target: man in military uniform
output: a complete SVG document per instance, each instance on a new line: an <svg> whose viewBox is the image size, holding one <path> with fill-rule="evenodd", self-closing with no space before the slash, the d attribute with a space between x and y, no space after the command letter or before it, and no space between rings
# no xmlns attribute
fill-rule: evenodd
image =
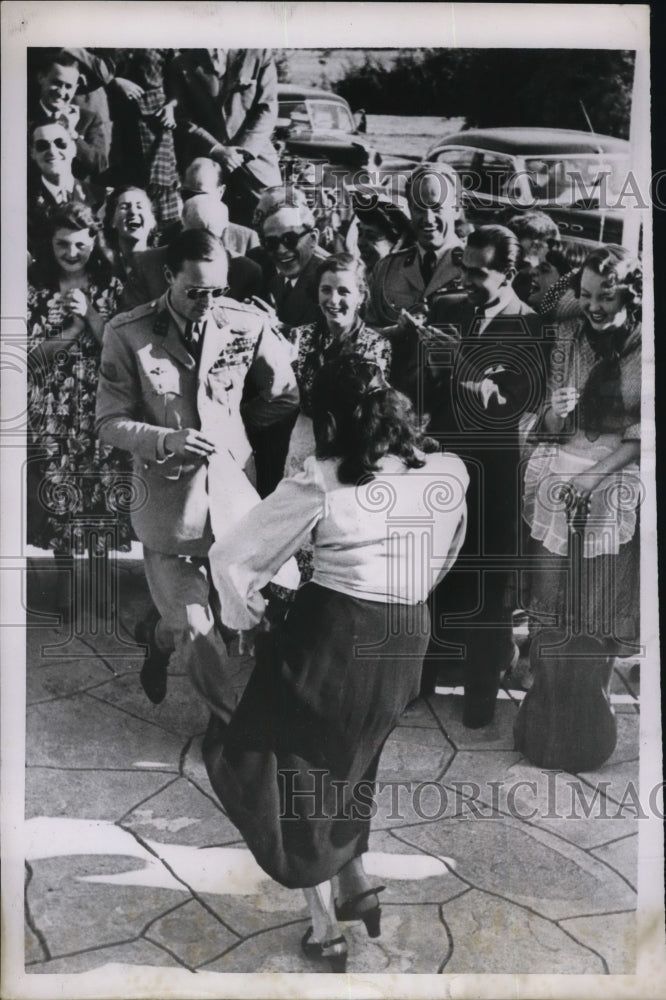
<svg viewBox="0 0 666 1000"><path fill-rule="evenodd" d="M136 497L131 519L138 538L143 543L146 578L159 615L136 635L150 647L140 681L154 704L162 700L166 692L166 668L170 652L177 647L197 689L224 719L234 707L235 698L223 674L226 651L216 619L207 555L216 533L260 499L249 480L251 452L240 413L241 396L250 387L267 409L286 396L295 397L296 389L287 342L272 329L264 312L226 298L228 257L220 241L204 229L181 232L168 249L165 272L170 287L163 297L112 318L105 330L97 402L97 428L101 440L133 453Z"/></svg>
<svg viewBox="0 0 666 1000"><path fill-rule="evenodd" d="M419 388L423 374L419 369L419 329L403 315L403 310L418 314L425 313L427 300L436 292L459 285L462 245L455 232L455 223L457 215L457 180L452 169L442 164L424 164L416 168L410 176L406 192L416 245L391 253L379 260L372 272L367 321L372 326L381 330L392 342L391 383L410 397L415 406L419 406Z"/></svg>

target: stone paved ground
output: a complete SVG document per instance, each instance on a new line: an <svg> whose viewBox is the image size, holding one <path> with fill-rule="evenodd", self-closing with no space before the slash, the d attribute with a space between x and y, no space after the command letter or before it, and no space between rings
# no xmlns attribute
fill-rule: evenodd
<svg viewBox="0 0 666 1000"><path fill-rule="evenodd" d="M138 688L139 653L130 636L148 601L140 563L121 562L120 632L114 636L93 620L85 634L75 637L48 616L33 614L28 628L25 931L25 973L77 973L112 964L217 972L318 972L299 952L298 943L308 923L301 895L272 883L257 866L212 793L199 754L206 716L182 672L172 674L167 699L153 707ZM384 885L381 939L369 940L361 925L348 925L349 971L363 973L634 973L636 960L637 819L625 794L630 781L638 788L638 688L635 673L627 664L616 671L613 684L619 741L611 760L594 774L570 775L536 770L513 749L512 729L521 693L504 691L493 724L475 732L462 727L460 693L438 694L411 707L385 748L379 778L389 784L379 793L368 864L371 873ZM53 597L47 573L32 590L32 607L45 607ZM244 684L252 661L237 656L233 662L239 688ZM586 819L578 795L591 803L596 787L601 793ZM411 796L396 782L413 782Z"/></svg>

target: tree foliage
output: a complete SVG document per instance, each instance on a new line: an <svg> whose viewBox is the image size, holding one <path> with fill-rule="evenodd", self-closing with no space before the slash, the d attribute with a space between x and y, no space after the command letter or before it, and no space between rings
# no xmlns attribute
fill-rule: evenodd
<svg viewBox="0 0 666 1000"><path fill-rule="evenodd" d="M629 133L634 57L632 52L616 50L462 49L418 49L403 51L387 69L369 52L361 64L350 64L344 77L334 88L355 108L364 107L368 113L427 115L465 118L469 126L527 125L587 129L586 113L596 131L625 138Z"/></svg>

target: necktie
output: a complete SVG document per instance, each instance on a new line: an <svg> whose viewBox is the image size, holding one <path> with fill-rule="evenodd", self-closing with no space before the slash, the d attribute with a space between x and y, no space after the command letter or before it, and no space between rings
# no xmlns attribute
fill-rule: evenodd
<svg viewBox="0 0 666 1000"><path fill-rule="evenodd" d="M421 262L421 273L426 288L433 276L437 261L436 254L434 250L427 250L423 255Z"/></svg>
<svg viewBox="0 0 666 1000"><path fill-rule="evenodd" d="M197 362L200 356L202 339L205 329L205 323L193 322L188 322L185 329L184 336L184 342L188 351Z"/></svg>

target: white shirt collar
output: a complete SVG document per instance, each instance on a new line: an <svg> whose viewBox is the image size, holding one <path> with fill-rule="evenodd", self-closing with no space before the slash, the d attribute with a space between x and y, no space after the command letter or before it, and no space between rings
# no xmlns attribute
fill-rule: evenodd
<svg viewBox="0 0 666 1000"><path fill-rule="evenodd" d="M59 200L59 196L63 193L68 195L72 193L74 189L74 178L72 175L65 181L57 185L53 184L43 175L41 177L41 182L54 197L57 202Z"/></svg>
<svg viewBox="0 0 666 1000"><path fill-rule="evenodd" d="M484 308L483 311L477 310L477 316L479 319L479 324L476 331L480 335L494 318L503 313L509 300L512 300L512 289L510 285L498 298L493 304Z"/></svg>
<svg viewBox="0 0 666 1000"><path fill-rule="evenodd" d="M58 113L52 109L48 108L40 98L40 106L44 113L50 117L53 117Z"/></svg>

